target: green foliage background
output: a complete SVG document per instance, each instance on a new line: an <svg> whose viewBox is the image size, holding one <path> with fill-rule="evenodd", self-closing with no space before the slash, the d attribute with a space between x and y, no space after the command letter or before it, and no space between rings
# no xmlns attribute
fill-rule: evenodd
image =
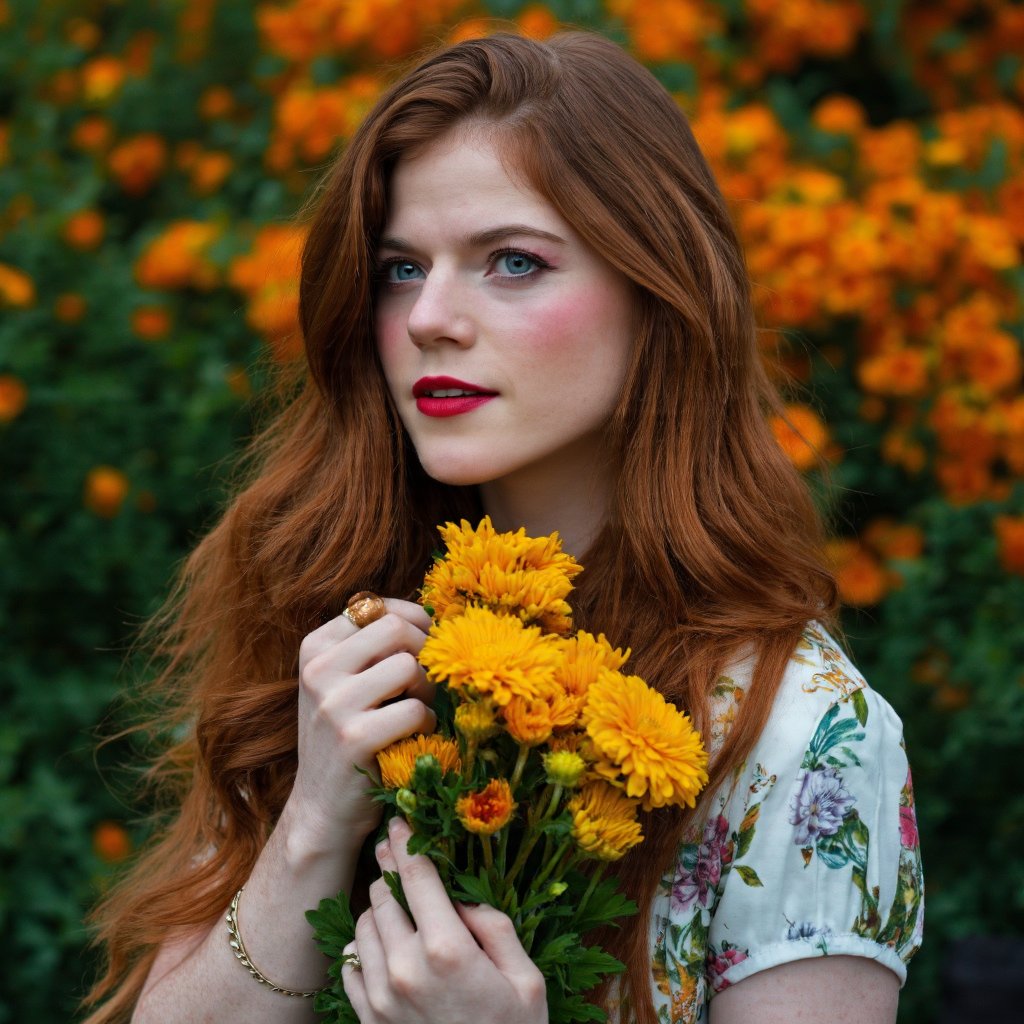
<svg viewBox="0 0 1024 1024"><path fill-rule="evenodd" d="M271 50L257 28L254 6L243 2L9 2L0 4L0 118L6 154L0 161L0 267L14 268L33 282L30 296L0 278L0 371L11 398L0 424L0 696L0 961L5 965L0 1021L62 1022L71 1019L94 966L84 951L83 914L117 869L109 836L142 839L138 810L126 804L118 745L95 754L95 732L123 688L134 686L143 665L126 654L134 631L165 595L173 570L214 518L227 492L229 457L252 431L255 411L245 395L265 390L276 350L247 317L249 296L223 276L212 286L143 287L135 271L149 244L179 220L218 223L222 230L208 257L224 276L266 225L285 225L327 157L270 169L264 159L278 128L275 83L300 64ZM818 409L839 452L833 471L843 532L855 536L881 515L915 526L925 539L923 554L892 564L903 584L847 617L848 640L859 666L902 716L915 777L927 883L927 938L902 995L901 1021L933 1020L946 945L961 934L1024 934L1024 797L1016 780L1024 718L1024 567L1012 568L993 531L995 517L1024 515L1024 487L1010 472L1002 488L955 503L930 474L911 475L878 456L889 420L864 418L853 323L840 317L799 335L811 356L803 399ZM874 0L833 5L865 15L855 47L832 57L805 51L788 70L768 69L745 87L733 80L731 105L766 101L806 161L827 159L808 112L821 97L837 92L857 98L875 126L901 120L926 127L937 103L898 44L900 27L919 4ZM169 159L146 190L129 195L103 154L74 144L74 128L90 113L109 123L115 141L154 131L173 148L189 141L230 156L233 167L221 186L204 194L184 167ZM407 55L407 41L369 36L305 62L300 75L320 87ZM536 16L536 8L510 0L484 4L426 3L409 37L418 45L445 37L447 27L475 15ZM939 3L949 20L932 42L940 58L992 34L993 10L1020 4ZM727 28L709 43L734 60L758 58L759 30L743 0L683 6L717 9ZM124 58L142 38L151 49L146 66L105 97L89 96L77 74L99 55ZM557 0L547 10L562 21L599 29L628 45L634 28L619 4ZM87 249L67 243L65 225L83 209L101 214L103 239ZM996 144L985 166L962 185L995 190L1015 169ZM700 76L683 56L650 64L671 90L686 91ZM133 328L133 313L156 304L170 319L166 336L146 341ZM125 493L100 507L88 489L91 471L111 466ZM996 85L1019 107L1020 58L1003 55L995 62ZM240 115L201 116L200 99L212 85L229 89ZM1020 258L1000 282L1022 295ZM68 295L84 298L84 316L67 319ZM382 27L391 10L380 0L367 0ZM1024 338L1019 309L1016 321L1003 325L1019 345Z"/></svg>

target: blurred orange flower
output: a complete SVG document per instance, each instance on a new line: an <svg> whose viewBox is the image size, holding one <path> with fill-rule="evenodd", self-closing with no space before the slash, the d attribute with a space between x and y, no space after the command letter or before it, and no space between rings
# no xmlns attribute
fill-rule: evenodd
<svg viewBox="0 0 1024 1024"><path fill-rule="evenodd" d="M111 466L101 465L90 470L85 481L84 502L87 508L97 515L106 518L111 518L117 515L130 488L127 477L119 470Z"/></svg>
<svg viewBox="0 0 1024 1024"><path fill-rule="evenodd" d="M522 32L525 36L535 39L544 39L553 34L558 29L558 21L548 7L540 4L532 4L522 9L517 17L517 21Z"/></svg>
<svg viewBox="0 0 1024 1024"><path fill-rule="evenodd" d="M219 152L207 152L200 155L196 160L191 169L191 181L193 190L198 194L204 196L212 194L220 188L234 167L234 161L227 153Z"/></svg>
<svg viewBox="0 0 1024 1024"><path fill-rule="evenodd" d="M809 469L817 463L828 439L827 428L816 412L808 406L799 404L791 404L786 407L785 416L774 416L771 421L771 426L776 439L795 467L802 471Z"/></svg>
<svg viewBox="0 0 1024 1024"><path fill-rule="evenodd" d="M83 96L86 101L102 103L112 98L122 87L126 74L126 70L122 61L111 55L103 55L86 62L81 69L81 77Z"/></svg>
<svg viewBox="0 0 1024 1024"><path fill-rule="evenodd" d="M14 267L0 262L0 306L6 305L17 308L24 308L33 305L36 300L36 291L34 282L29 275Z"/></svg>
<svg viewBox="0 0 1024 1024"><path fill-rule="evenodd" d="M999 515L995 518L994 525L997 541L1000 564L1008 572L1024 575L1024 516Z"/></svg>
<svg viewBox="0 0 1024 1024"><path fill-rule="evenodd" d="M247 254L235 258L228 269L228 280L231 286L243 292L248 300L246 319L250 326L264 335L273 347L278 358L287 359L298 355L301 350L301 330L298 319L299 258L305 239L306 230L290 225L267 225L256 234L252 250Z"/></svg>
<svg viewBox="0 0 1024 1024"><path fill-rule="evenodd" d="M161 235L148 244L136 263L135 274L137 281L145 288L165 289L193 287L208 291L220 281L220 270L209 261L207 252L222 230L216 225L199 221L178 221L170 224Z"/></svg>
<svg viewBox="0 0 1024 1024"><path fill-rule="evenodd" d="M216 85L206 89L200 97L198 105L200 116L207 120L213 120L229 116L234 111L236 104L234 94L225 86Z"/></svg>
<svg viewBox="0 0 1024 1024"><path fill-rule="evenodd" d="M145 340L157 340L163 338L169 333L171 325L171 318L166 308L161 306L147 306L136 309L131 316L132 331L139 337Z"/></svg>
<svg viewBox="0 0 1024 1024"><path fill-rule="evenodd" d="M115 863L126 859L132 851L132 842L126 830L120 824L110 821L103 821L98 824L93 831L92 842L94 852L99 859L108 863Z"/></svg>
<svg viewBox="0 0 1024 1024"><path fill-rule="evenodd" d="M862 539L865 545L884 559L915 559L921 556L924 546L924 537L920 528L911 524L901 524L892 519L883 517L874 520L862 531Z"/></svg>
<svg viewBox="0 0 1024 1024"><path fill-rule="evenodd" d="M0 422L6 423L10 422L19 416L27 403L28 392L24 382L17 377L9 374L0 375Z"/></svg>
<svg viewBox="0 0 1024 1024"><path fill-rule="evenodd" d="M841 600L848 605L860 607L876 604L886 595L889 581L887 575L876 557L857 540L833 540L826 545L826 556L835 573Z"/></svg>
<svg viewBox="0 0 1024 1024"><path fill-rule="evenodd" d="M166 167L168 158L168 148L163 138L155 133L143 133L127 140L113 148L108 157L109 170L123 191L132 196L142 195L153 186Z"/></svg>
<svg viewBox="0 0 1024 1024"><path fill-rule="evenodd" d="M103 240L105 228L105 220L99 212L94 210L83 210L72 215L65 224L63 230L63 237L67 244L74 248L85 251L97 248Z"/></svg>
<svg viewBox="0 0 1024 1024"><path fill-rule="evenodd" d="M102 34L95 23L84 18L78 17L69 20L64 27L65 38L72 44L86 51L94 49L102 39Z"/></svg>
<svg viewBox="0 0 1024 1024"><path fill-rule="evenodd" d="M813 109L812 118L816 126L822 130L830 133L852 135L860 131L866 123L866 116L863 106L855 99L846 95L834 94L819 101Z"/></svg>
<svg viewBox="0 0 1024 1024"><path fill-rule="evenodd" d="M63 293L56 298L54 306L54 316L62 322L71 324L79 322L87 311L87 303L82 295L75 293Z"/></svg>
<svg viewBox="0 0 1024 1024"><path fill-rule="evenodd" d="M109 121L100 115L91 115L84 118L76 124L71 134L71 142L76 148L86 151L96 151L107 147L112 137L113 129Z"/></svg>
<svg viewBox="0 0 1024 1024"><path fill-rule="evenodd" d="M928 390L928 361L925 353L916 349L904 348L880 354L864 361L858 369L858 377L865 390L873 394L905 397L920 396Z"/></svg>

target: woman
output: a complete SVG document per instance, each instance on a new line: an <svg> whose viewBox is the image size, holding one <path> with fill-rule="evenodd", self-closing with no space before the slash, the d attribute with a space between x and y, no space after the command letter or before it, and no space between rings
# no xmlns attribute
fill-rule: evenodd
<svg viewBox="0 0 1024 1024"><path fill-rule="evenodd" d="M345 983L362 1022L546 1021L543 985L503 915L489 907L453 907L428 862L405 853L406 830L396 825L371 871L356 862L380 817L353 765L372 767L377 749L434 726L430 689L415 659L430 623L413 598L443 521L489 514L500 529L556 530L585 567L574 598L577 622L634 649L630 667L687 709L702 727L714 754L706 800L695 810L645 821L646 841L622 862L622 878L644 909L638 924L606 940L628 964L619 1011L623 1019L735 1022L814 1019L891 1022L907 962L920 943L920 860L907 836L914 816L898 718L865 684L824 630L836 606L835 584L820 562L820 528L804 485L775 443L765 417L779 405L761 369L745 265L726 207L681 112L655 78L606 38L570 31L541 43L506 34L464 42L430 56L384 94L313 198L299 294L310 381L259 441L252 478L190 558L163 624L168 665L157 686L177 685L179 737L156 771L174 785L181 810L98 914L110 966L94 990L91 1021L307 1021L327 964L312 945L303 912L343 887L359 899L380 868L400 871L416 922L404 917L379 879L370 885ZM387 594L386 615L362 627L341 613L354 590Z"/></svg>

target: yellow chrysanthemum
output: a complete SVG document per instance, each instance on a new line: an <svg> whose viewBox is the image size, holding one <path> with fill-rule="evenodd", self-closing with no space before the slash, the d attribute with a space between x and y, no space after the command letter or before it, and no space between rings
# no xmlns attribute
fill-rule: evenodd
<svg viewBox="0 0 1024 1024"><path fill-rule="evenodd" d="M404 789L410 785L417 758L422 755L433 755L439 761L443 773L453 770L461 772L461 761L457 744L452 740L436 734L418 735L401 740L378 752L377 759L381 774L383 786L389 789Z"/></svg>
<svg viewBox="0 0 1024 1024"><path fill-rule="evenodd" d="M563 700L559 702L555 719L555 728L565 728L574 725L582 712L588 688L597 678L601 668L617 671L628 659L631 652L612 647L603 633L595 637L586 631L579 631L575 636L566 639L562 645L563 661L556 675L556 680L564 694Z"/></svg>
<svg viewBox="0 0 1024 1024"><path fill-rule="evenodd" d="M544 742L550 737L553 730L552 706L549 701L537 699L529 700L514 696L504 709L504 718L506 730L518 744L536 746Z"/></svg>
<svg viewBox="0 0 1024 1024"><path fill-rule="evenodd" d="M503 779L492 779L484 789L467 795L459 799L456 804L456 812L464 828L471 833L489 836L506 825L511 818L516 806L509 783Z"/></svg>
<svg viewBox="0 0 1024 1024"><path fill-rule="evenodd" d="M490 700L469 700L462 703L456 708L454 719L456 730L469 741L481 742L497 733L499 728L496 718L495 708Z"/></svg>
<svg viewBox="0 0 1024 1024"><path fill-rule="evenodd" d="M497 614L485 608L468 607L463 615L448 619L432 627L419 656L430 681L446 684L467 698L489 696L497 706L506 707L513 696L529 699L541 699L555 690L554 676L561 657L556 636L543 634L538 627L526 627L519 619Z"/></svg>
<svg viewBox="0 0 1024 1024"><path fill-rule="evenodd" d="M603 669L588 691L582 719L598 757L594 771L623 790L629 797L640 798L645 811L671 804L693 807L696 795L707 782L707 754L688 717L666 701L662 695L636 676L629 676Z"/></svg>
<svg viewBox="0 0 1024 1024"><path fill-rule="evenodd" d="M603 782L587 783L567 804L572 820L572 833L577 846L587 855L599 860L612 861L620 859L628 850L643 840L640 824L636 819L637 802L630 799L617 789Z"/></svg>
<svg viewBox="0 0 1024 1024"><path fill-rule="evenodd" d="M583 569L571 556L562 552L558 534L537 538L526 537L525 528L513 533L497 533L486 516L475 530L465 519L457 526L451 522L439 528L447 549L446 554L427 573L422 591L422 603L432 609L436 620L441 621L461 614L468 605L484 606L503 613L517 616L526 624L538 624L547 632L565 634L571 627L571 610L565 599L572 588L571 580Z"/></svg>
<svg viewBox="0 0 1024 1024"><path fill-rule="evenodd" d="M549 783L567 788L573 788L580 782L586 770L586 762L579 754L568 750L553 750L545 753L542 759L546 774L546 778Z"/></svg>

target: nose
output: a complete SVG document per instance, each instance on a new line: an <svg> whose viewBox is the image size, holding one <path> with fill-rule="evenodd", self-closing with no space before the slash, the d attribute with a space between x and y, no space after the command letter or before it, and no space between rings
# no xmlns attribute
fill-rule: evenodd
<svg viewBox="0 0 1024 1024"><path fill-rule="evenodd" d="M435 265L420 284L408 314L407 329L411 341L419 348L445 344L472 345L475 335L474 321L469 312L472 308L468 284L459 280L457 270L443 268Z"/></svg>

